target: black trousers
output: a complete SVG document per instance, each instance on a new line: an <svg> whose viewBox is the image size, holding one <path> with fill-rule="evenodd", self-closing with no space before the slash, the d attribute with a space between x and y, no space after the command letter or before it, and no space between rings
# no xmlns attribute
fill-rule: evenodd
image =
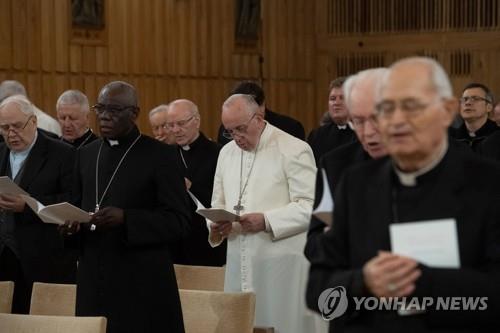
<svg viewBox="0 0 500 333"><path fill-rule="evenodd" d="M27 282L20 262L14 252L9 247L4 247L0 254L0 281L12 281L15 283L12 309L12 313L23 314L28 314L29 312L32 284Z"/></svg>

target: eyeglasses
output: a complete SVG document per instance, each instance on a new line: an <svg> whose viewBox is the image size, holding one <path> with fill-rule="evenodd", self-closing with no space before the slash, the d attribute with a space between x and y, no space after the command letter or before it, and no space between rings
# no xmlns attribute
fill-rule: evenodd
<svg viewBox="0 0 500 333"><path fill-rule="evenodd" d="M239 136L243 135L247 133L248 127L249 124L256 115L256 113L254 113L247 122L234 128L235 129L225 129L222 134L225 138L229 139L233 139L234 135L239 135Z"/></svg>
<svg viewBox="0 0 500 333"><path fill-rule="evenodd" d="M460 103L463 104L464 104L470 101L471 103L475 103L480 101L484 101L488 104L492 103L491 101L486 98L485 98L478 96L465 96L460 98Z"/></svg>
<svg viewBox="0 0 500 333"><path fill-rule="evenodd" d="M25 129L30 120L33 116L32 114L31 116L29 116L25 123L4 124L0 125L0 132L5 135L7 135L11 130L16 133L18 133Z"/></svg>
<svg viewBox="0 0 500 333"><path fill-rule="evenodd" d="M375 109L378 117L387 118L391 118L395 112L398 107L406 116L410 117L414 117L420 114L424 110L434 104L440 101L440 99L436 99L435 101L428 103L423 103L413 98L405 98L398 102L396 101L386 100L376 104Z"/></svg>
<svg viewBox="0 0 500 333"><path fill-rule="evenodd" d="M170 129L174 129L176 125L177 126L181 128L184 128L191 120L195 118L195 115L192 115L192 116L186 119L174 122L168 122L164 124L164 128Z"/></svg>
<svg viewBox="0 0 500 333"><path fill-rule="evenodd" d="M368 123L372 124L373 125L377 125L377 120L375 115L372 115L368 117L355 117L350 120L350 121L352 125L355 129L359 129L364 128L365 124Z"/></svg>
<svg viewBox="0 0 500 333"><path fill-rule="evenodd" d="M109 104L100 104L100 103L91 107L91 108L98 116L102 116L106 111L111 117L116 117L126 110L131 109L137 109L137 106L125 106Z"/></svg>

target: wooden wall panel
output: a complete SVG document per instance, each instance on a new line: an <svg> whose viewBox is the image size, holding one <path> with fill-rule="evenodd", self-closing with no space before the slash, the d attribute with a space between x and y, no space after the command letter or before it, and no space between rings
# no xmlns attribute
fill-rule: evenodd
<svg viewBox="0 0 500 333"><path fill-rule="evenodd" d="M149 133L147 113L155 106L179 98L189 98L198 104L203 117L202 128L209 136L214 137L220 122L221 105L236 82L243 79L252 79L262 82L267 96L267 102L271 109L297 117L310 129L316 122L316 101L315 74L317 70L314 62L316 58L315 31L315 2L306 0L262 0L260 39L253 47L240 47L235 40L235 0L105 0L105 31L101 39L74 40L69 0L0 0L0 79L16 79L25 84L31 98L38 106L54 116L56 99L65 89L80 89L88 95L91 104L95 103L100 87L113 80L125 80L136 86L139 92L141 111L138 124L144 132Z"/></svg>

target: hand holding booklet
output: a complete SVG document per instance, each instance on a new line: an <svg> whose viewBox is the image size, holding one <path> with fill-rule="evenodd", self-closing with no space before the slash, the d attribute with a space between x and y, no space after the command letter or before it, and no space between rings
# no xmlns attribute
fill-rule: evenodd
<svg viewBox="0 0 500 333"><path fill-rule="evenodd" d="M39 202L35 199L27 195L22 194L21 197L25 200L27 205L36 213L43 222L61 225L65 223L65 221L77 221L81 223L85 223L90 221L91 217L89 213L67 202L60 203L46 206Z"/></svg>
<svg viewBox="0 0 500 333"><path fill-rule="evenodd" d="M7 176L3 176L1 177L0 178L0 194L22 195L30 195L26 192L8 177Z"/></svg>
<svg viewBox="0 0 500 333"><path fill-rule="evenodd" d="M322 197L319 204L314 210L312 214L326 224L326 225L331 226L332 224L332 220L333 214L334 204L327 177L326 172L323 168L322 171L323 190Z"/></svg>
<svg viewBox="0 0 500 333"><path fill-rule="evenodd" d="M188 191L190 196L195 203L197 207L196 213L215 223L228 221L232 222L233 221L239 221L239 215L235 214L223 209L213 208L205 208L201 202L190 192Z"/></svg>

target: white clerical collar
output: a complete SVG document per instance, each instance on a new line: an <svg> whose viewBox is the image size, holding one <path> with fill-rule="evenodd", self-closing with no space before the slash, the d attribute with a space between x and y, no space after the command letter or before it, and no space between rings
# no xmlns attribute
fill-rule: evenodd
<svg viewBox="0 0 500 333"><path fill-rule="evenodd" d="M189 144L186 145L180 147L183 149L181 150L188 151L191 149Z"/></svg>
<svg viewBox="0 0 500 333"><path fill-rule="evenodd" d="M441 145L441 149L438 152L436 156L428 165L416 171L412 172L404 172L398 169L398 167L394 164L394 169L397 176L401 184L404 186L412 187L417 185L417 177L418 177L428 172L438 165L441 161L446 153L448 149L448 142L449 141L445 140L444 144Z"/></svg>
<svg viewBox="0 0 500 333"><path fill-rule="evenodd" d="M472 137L476 137L476 136L475 132L468 132L469 136Z"/></svg>
<svg viewBox="0 0 500 333"><path fill-rule="evenodd" d="M347 129L347 125L343 124L345 125L336 125L339 130L343 130Z"/></svg>
<svg viewBox="0 0 500 333"><path fill-rule="evenodd" d="M110 145L110 146L114 146L119 145L119 141L117 140L107 139L107 140Z"/></svg>

